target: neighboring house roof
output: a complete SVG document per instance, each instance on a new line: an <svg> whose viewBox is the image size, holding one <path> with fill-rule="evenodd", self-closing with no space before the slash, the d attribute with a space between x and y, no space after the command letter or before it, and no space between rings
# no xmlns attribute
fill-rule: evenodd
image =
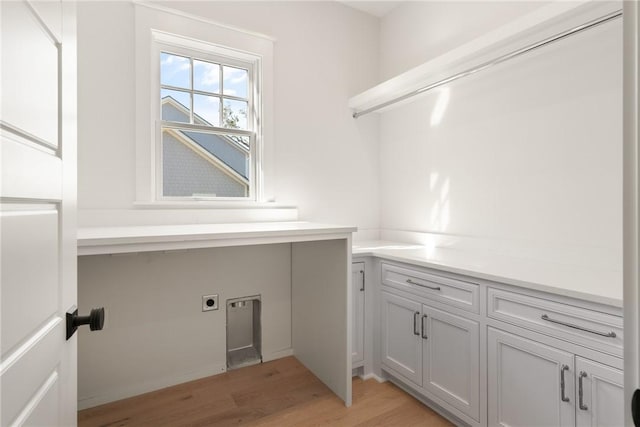
<svg viewBox="0 0 640 427"><path fill-rule="evenodd" d="M248 159L249 147L241 141L243 140L232 136L183 130L175 130L175 134L180 134L179 138L184 144L195 145L204 150L194 150L203 156L216 158L208 160L213 160L216 164L221 163L243 179L248 183L249 165ZM189 110L179 102L169 95L162 99L162 116L172 121L181 122L189 122ZM198 124L206 125L210 126L211 124L200 116L194 113L194 121Z"/></svg>
<svg viewBox="0 0 640 427"><path fill-rule="evenodd" d="M162 132L167 132L173 136L178 141L179 141L185 145L231 178L240 184L247 187L249 186L249 182L248 178L240 174L223 162L216 156L212 154L196 143L182 131L175 129L166 129Z"/></svg>

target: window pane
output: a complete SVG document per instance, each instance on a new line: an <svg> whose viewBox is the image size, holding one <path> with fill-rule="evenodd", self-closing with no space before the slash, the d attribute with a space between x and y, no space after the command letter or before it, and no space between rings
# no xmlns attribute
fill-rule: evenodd
<svg viewBox="0 0 640 427"><path fill-rule="evenodd" d="M194 89L208 92L219 93L220 91L220 65L208 62L193 59L194 67Z"/></svg>
<svg viewBox="0 0 640 427"><path fill-rule="evenodd" d="M245 101L240 101L227 99L223 99L224 104L223 109L223 121L222 126L227 128L236 129L247 129L247 111L248 103Z"/></svg>
<svg viewBox="0 0 640 427"><path fill-rule="evenodd" d="M195 196L216 197L248 197L249 193L250 157L248 152L234 140L235 136L187 130L163 129L162 134L162 145L163 195L167 197L191 197Z"/></svg>
<svg viewBox="0 0 640 427"><path fill-rule="evenodd" d="M191 93L173 90L161 89L162 120L185 123L190 123L190 108L191 103L190 98L190 94Z"/></svg>
<svg viewBox="0 0 640 427"><path fill-rule="evenodd" d="M219 126L220 118L219 114L220 104L220 98L218 97L194 94L194 123L209 126Z"/></svg>
<svg viewBox="0 0 640 427"><path fill-rule="evenodd" d="M227 66L223 66L223 91L224 95L229 95L238 97L247 98L248 88L248 74L247 70Z"/></svg>
<svg viewBox="0 0 640 427"><path fill-rule="evenodd" d="M191 66L189 58L162 52L160 60L161 66L161 84L188 89L191 89L190 79L191 71Z"/></svg>

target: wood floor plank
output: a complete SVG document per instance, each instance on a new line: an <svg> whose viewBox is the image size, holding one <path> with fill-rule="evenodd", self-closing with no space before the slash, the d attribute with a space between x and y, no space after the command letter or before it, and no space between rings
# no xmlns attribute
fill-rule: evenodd
<svg viewBox="0 0 640 427"><path fill-rule="evenodd" d="M243 426L277 427L298 426L418 426L447 427L453 425L392 384L353 378L353 405L349 408L317 378L292 356L198 380L78 412L78 427L99 427L150 426L156 427Z"/></svg>

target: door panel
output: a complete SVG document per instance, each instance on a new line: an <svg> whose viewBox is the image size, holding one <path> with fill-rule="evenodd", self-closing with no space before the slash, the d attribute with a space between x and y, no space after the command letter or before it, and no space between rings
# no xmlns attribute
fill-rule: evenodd
<svg viewBox="0 0 640 427"><path fill-rule="evenodd" d="M574 355L531 340L489 328L488 335L488 404L489 426L541 426L555 427L562 426L573 427L575 422L574 367ZM563 365L569 367L564 372L565 396L570 401L562 401L561 396L561 369Z"/></svg>
<svg viewBox="0 0 640 427"><path fill-rule="evenodd" d="M75 3L69 2L33 3L16 1L0 3L0 48L2 59L0 122L0 156L2 160L0 182L0 262L1 266L0 341L0 425L73 426L77 423L76 360L76 337L66 342L65 327L65 313L70 306L76 304L76 97Z"/></svg>
<svg viewBox="0 0 640 427"><path fill-rule="evenodd" d="M364 272L365 264L361 262L352 264L352 282L353 318L352 323L353 327L352 336L352 367L357 367L361 365L364 360L364 303L365 305L364 280L365 277Z"/></svg>
<svg viewBox="0 0 640 427"><path fill-rule="evenodd" d="M447 402L473 418L479 421L479 326L477 322L438 310L427 306L423 306L423 313L427 316L424 320L425 334L427 338L423 340L424 368L424 387Z"/></svg>
<svg viewBox="0 0 640 427"><path fill-rule="evenodd" d="M381 310L382 342L382 363L393 369L418 385L422 385L422 345L419 330L419 318L421 314L421 304L386 292L382 292ZM414 331L414 318L416 327Z"/></svg>
<svg viewBox="0 0 640 427"><path fill-rule="evenodd" d="M32 413L38 409L39 400L38 395L49 378L55 373L55 382L59 381L59 366L60 361L52 356L62 354L64 343L64 325L60 317L54 317L47 322L34 334L6 358L3 358L3 367L1 388L2 400L2 412L0 420L2 426L14 425L16 419L20 418L25 419ZM49 425L58 425L61 421L52 415Z"/></svg>
<svg viewBox="0 0 640 427"><path fill-rule="evenodd" d="M24 199L32 199L57 200L61 199L62 184L61 179L61 171L62 163L55 150L48 147L31 141L7 130L2 129L0 134L2 139L2 195L6 198L10 197Z"/></svg>
<svg viewBox="0 0 640 427"><path fill-rule="evenodd" d="M3 360L7 358L10 350L17 346L21 341L35 333L45 320L57 314L59 305L58 284L59 272L57 254L59 241L58 236L58 214L56 205L24 205L10 204L15 210L0 212L0 227L2 227L2 263L1 340L0 345ZM9 208L6 203L3 208Z"/></svg>
<svg viewBox="0 0 640 427"><path fill-rule="evenodd" d="M581 372L587 374L582 377L583 401L583 408L576 402L577 422L578 427L615 427L624 425L624 399L623 372L617 369L576 356L576 373L579 382Z"/></svg>
<svg viewBox="0 0 640 427"><path fill-rule="evenodd" d="M24 425L39 426L51 425L51 420L60 419L60 384L58 380L58 375L57 371L50 376L40 389L28 406L34 407L34 411L29 414L25 420Z"/></svg>
<svg viewBox="0 0 640 427"><path fill-rule="evenodd" d="M59 67L58 40L54 39L52 32L27 2L3 2L2 9L2 121L25 133L54 147L58 146ZM60 10L61 6L59 2L56 7Z"/></svg>

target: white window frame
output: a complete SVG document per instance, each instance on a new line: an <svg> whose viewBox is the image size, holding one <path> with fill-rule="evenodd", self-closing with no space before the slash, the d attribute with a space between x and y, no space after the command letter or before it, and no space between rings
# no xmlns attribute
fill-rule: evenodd
<svg viewBox="0 0 640 427"><path fill-rule="evenodd" d="M261 115L260 88L261 66L260 57L217 45L155 30L152 30L152 54L156 64L155 71L152 81L152 93L155 93L156 99L153 116L156 123L153 143L155 147L155 200L162 201L197 201L201 200L222 201L256 201L261 189L261 181L257 173L261 159L260 155L262 142L259 124ZM248 130L228 129L223 127L205 126L196 124L169 122L161 119L161 104L160 59L163 52L248 70L248 100L247 123ZM234 134L240 136L248 136L250 140L249 157L249 194L245 197L240 197L164 196L163 191L163 167L162 128L173 128L222 134ZM225 99L224 95L220 92L220 98ZM193 68L191 72L193 80Z"/></svg>
<svg viewBox="0 0 640 427"><path fill-rule="evenodd" d="M206 208L210 209L263 208L271 207L275 199L275 147L273 137L273 55L274 39L264 35L219 23L160 6L134 2L136 47L135 62L136 79L135 92L136 129L135 134L135 195L134 208L162 208L173 209ZM213 198L159 198L157 176L160 153L156 139L160 129L157 119L160 115L161 104L159 100L160 74L159 57L155 47L157 43L179 46L200 52L209 52L216 56L232 56L243 62L254 63L254 84L255 134L255 166L251 197Z"/></svg>

